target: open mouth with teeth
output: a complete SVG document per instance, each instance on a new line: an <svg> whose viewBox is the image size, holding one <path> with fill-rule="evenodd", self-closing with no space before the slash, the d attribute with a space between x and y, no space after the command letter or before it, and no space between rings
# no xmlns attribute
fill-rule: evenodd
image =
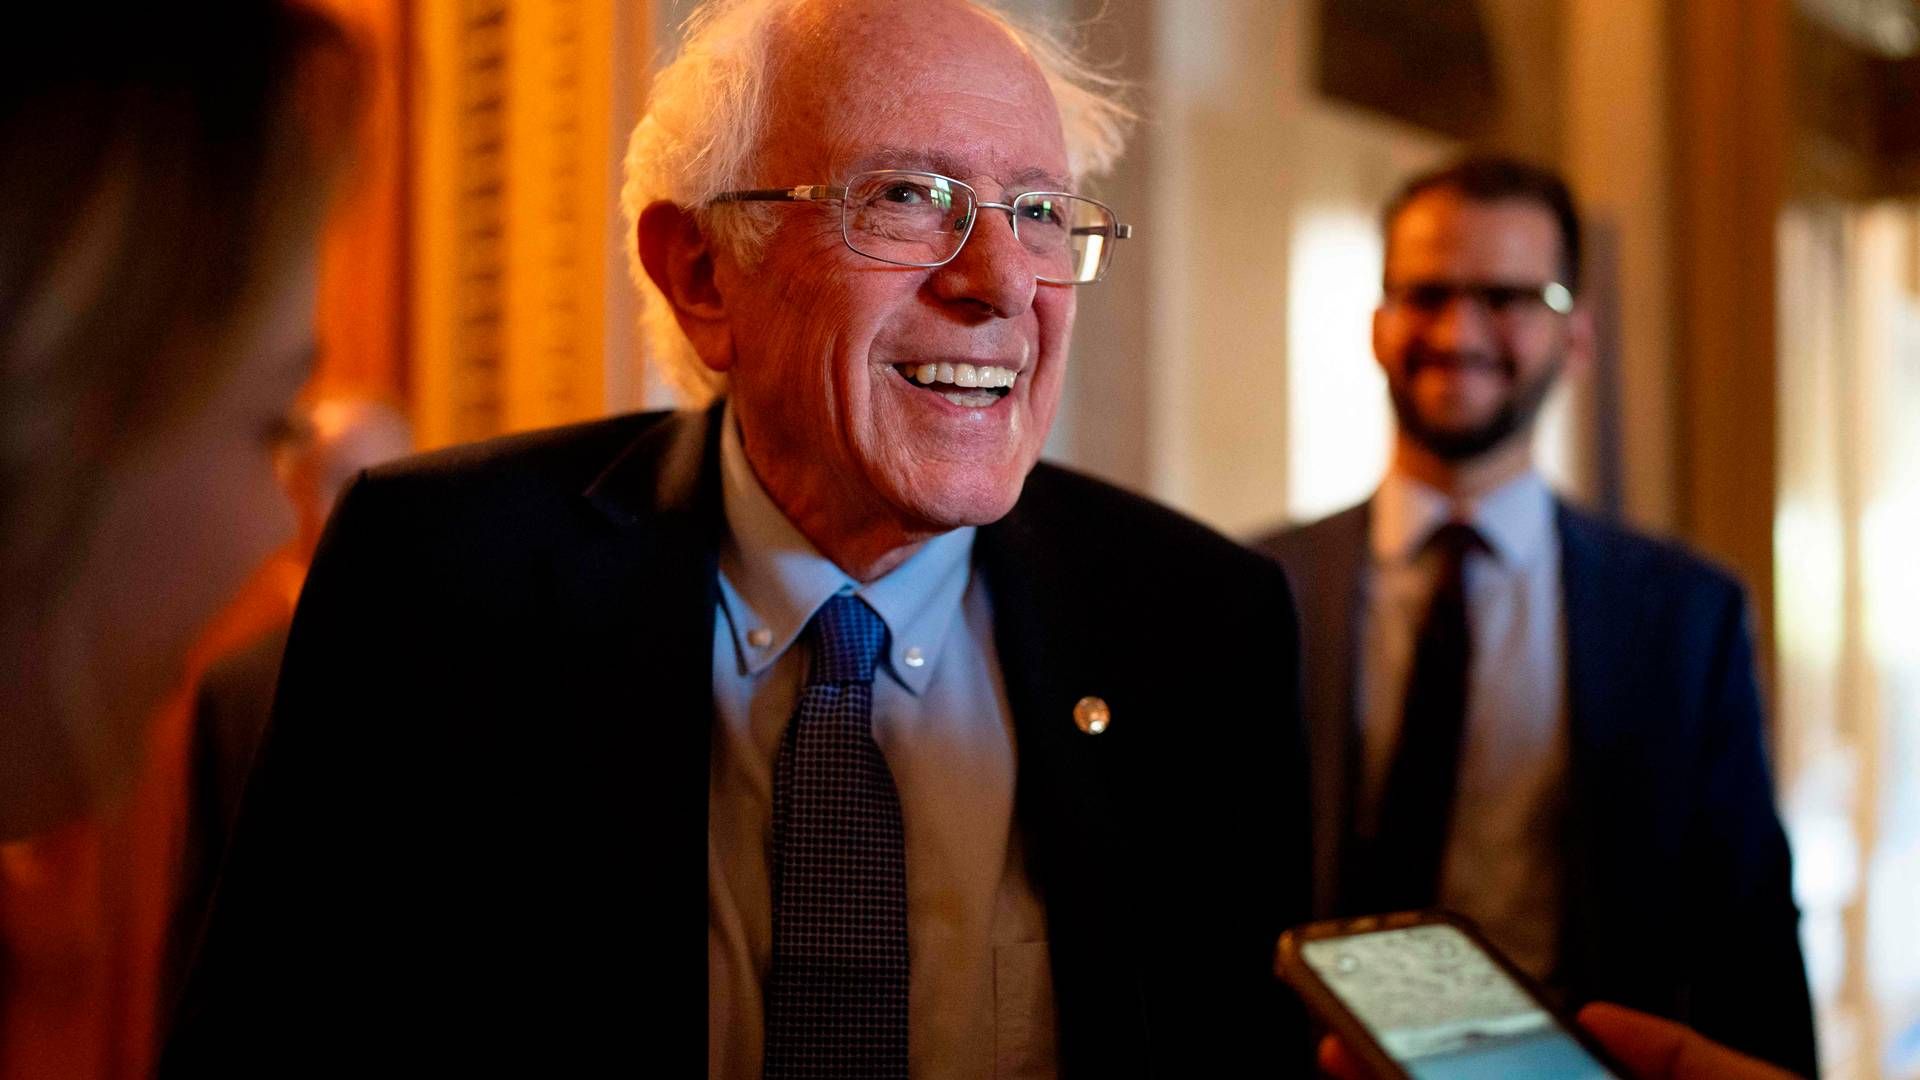
<svg viewBox="0 0 1920 1080"><path fill-rule="evenodd" d="M1019 373L1013 369L990 365L939 362L894 365L894 369L902 378L923 389L938 394L954 404L971 408L982 408L992 405L1011 392Z"/></svg>

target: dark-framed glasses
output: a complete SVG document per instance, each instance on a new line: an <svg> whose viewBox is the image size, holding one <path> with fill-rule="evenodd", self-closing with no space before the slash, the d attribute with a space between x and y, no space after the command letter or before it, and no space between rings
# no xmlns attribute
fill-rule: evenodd
<svg viewBox="0 0 1920 1080"><path fill-rule="evenodd" d="M1573 311L1573 295L1566 286L1558 282L1526 284L1431 281L1412 281L1386 285L1385 293L1389 302L1404 309L1426 316L1438 315L1457 299L1470 300L1491 316L1498 318L1520 318L1547 312L1565 315Z"/></svg>
<svg viewBox="0 0 1920 1080"><path fill-rule="evenodd" d="M1007 213L1015 236L1029 254L1038 281L1076 286L1100 280L1110 264L1115 242L1131 237L1133 227L1118 223L1112 210L1099 201L1065 192L1034 191L1014 195L1010 202L985 202L967 183L936 173L913 170L880 170L857 173L844 186L804 185L791 188L730 191L714 197L716 203L767 201L839 201L844 242L854 252L885 263L914 267L939 267L955 258L970 235L983 208Z"/></svg>

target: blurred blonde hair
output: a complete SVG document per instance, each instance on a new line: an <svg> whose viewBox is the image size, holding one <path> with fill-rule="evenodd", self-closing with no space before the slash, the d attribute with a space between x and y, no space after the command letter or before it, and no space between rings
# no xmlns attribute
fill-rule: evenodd
<svg viewBox="0 0 1920 1080"><path fill-rule="evenodd" d="M20 33L0 54L0 594L6 623L31 625L31 611L55 601L72 575L100 479L173 418L195 407L236 361L233 337L285 275L318 226L331 182L345 163L360 100L360 52L332 20L299 4L263 2L227 5L137 5L107 13L81 6L50 9L33 33Z"/></svg>
<svg viewBox="0 0 1920 1080"><path fill-rule="evenodd" d="M703 364L678 326L673 311L640 263L634 239L640 214L652 203L666 201L694 210L702 229L744 263L754 261L769 231L771 217L766 206L742 206L723 216L711 213L710 200L722 191L753 186L751 173L765 113L771 32L804 0L712 0L693 12L683 27L683 44L675 59L655 76L647 111L630 135L621 200L627 221L629 271L642 296L642 327L650 356L665 380L690 407L704 404L725 391L726 377ZM1121 155L1134 114L1120 99L1121 83L1080 59L1074 47L1057 31L1010 15L980 0L964 2L1004 31L1042 72L1060 110L1070 170L1079 179L1106 173Z"/></svg>

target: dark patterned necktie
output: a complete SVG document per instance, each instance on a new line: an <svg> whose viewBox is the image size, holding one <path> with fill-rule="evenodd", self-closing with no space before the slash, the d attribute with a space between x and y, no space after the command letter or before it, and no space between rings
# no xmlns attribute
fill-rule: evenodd
<svg viewBox="0 0 1920 1080"><path fill-rule="evenodd" d="M1471 525L1451 521L1437 529L1426 543L1440 561L1436 583L1418 635L1403 707L1403 718L1381 803L1378 830L1370 848L1368 881L1359 905L1369 912L1432 907L1437 900L1455 800L1468 705L1468 685L1472 654L1464 576L1465 555L1485 545Z"/></svg>
<svg viewBox="0 0 1920 1080"><path fill-rule="evenodd" d="M904 838L900 802L888 767L872 735L872 679L887 634L882 620L862 599L843 594L830 599L815 615L808 630L812 654L810 673L782 742L775 768L772 860L773 954L766 996L766 1039L763 1075L768 1080L806 1078L885 1078L903 1080L907 1075L909 969Z"/></svg>

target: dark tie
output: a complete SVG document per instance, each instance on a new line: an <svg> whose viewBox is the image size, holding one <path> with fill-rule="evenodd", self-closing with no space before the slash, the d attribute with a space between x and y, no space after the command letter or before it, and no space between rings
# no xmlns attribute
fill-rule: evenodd
<svg viewBox="0 0 1920 1080"><path fill-rule="evenodd" d="M872 679L887 634L882 620L862 599L839 594L822 606L810 624L811 670L782 742L775 768L772 859L773 955L766 996L766 1038L763 1075L768 1080L799 1078L890 1078L907 1077L909 967L904 837L900 802L888 767L872 735Z"/></svg>
<svg viewBox="0 0 1920 1080"><path fill-rule="evenodd" d="M1370 846L1367 878L1357 905L1370 912L1432 907L1437 899L1455 799L1467 711L1471 645L1463 566L1467 553L1484 545L1471 525L1451 521L1437 529L1426 543L1441 565L1419 633L1406 688L1402 724L1381 801L1377 832Z"/></svg>

